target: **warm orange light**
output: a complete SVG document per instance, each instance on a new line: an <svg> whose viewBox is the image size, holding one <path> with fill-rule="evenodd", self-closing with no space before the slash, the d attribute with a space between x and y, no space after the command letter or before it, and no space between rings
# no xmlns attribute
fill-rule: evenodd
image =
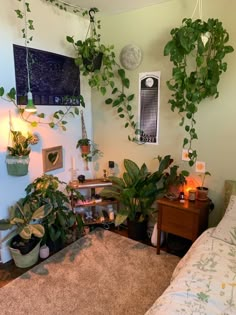
<svg viewBox="0 0 236 315"><path fill-rule="evenodd" d="M184 186L184 193L187 198L188 198L189 194L189 191L192 190L196 190L197 185L198 186L196 182L193 178L189 177L187 178L187 182Z"/></svg>

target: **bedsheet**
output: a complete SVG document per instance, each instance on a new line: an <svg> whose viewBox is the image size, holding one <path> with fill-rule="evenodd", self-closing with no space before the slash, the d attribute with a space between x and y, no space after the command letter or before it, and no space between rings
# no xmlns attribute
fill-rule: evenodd
<svg viewBox="0 0 236 315"><path fill-rule="evenodd" d="M213 315L217 314L226 315L236 315L236 246L225 242L211 236L215 228L208 228L194 243L190 249L177 265L173 273L170 285L147 312L145 315L198 315Z"/></svg>

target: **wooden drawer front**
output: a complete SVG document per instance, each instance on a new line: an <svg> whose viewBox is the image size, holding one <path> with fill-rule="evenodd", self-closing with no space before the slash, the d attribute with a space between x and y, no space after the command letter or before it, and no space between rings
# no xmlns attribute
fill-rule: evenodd
<svg viewBox="0 0 236 315"><path fill-rule="evenodd" d="M188 211L166 206L165 205L162 209L162 217L161 230L178 235L191 240L195 240L197 236L198 232L197 230L198 224L198 215Z"/></svg>

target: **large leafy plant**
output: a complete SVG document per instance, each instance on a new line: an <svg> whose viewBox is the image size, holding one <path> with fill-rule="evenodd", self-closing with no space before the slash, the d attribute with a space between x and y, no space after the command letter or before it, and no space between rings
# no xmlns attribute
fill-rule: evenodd
<svg viewBox="0 0 236 315"><path fill-rule="evenodd" d="M198 110L198 106L201 101L208 97L213 97L217 98L219 96L218 85L221 74L227 70L227 64L224 60L226 54L233 52L233 47L227 44L229 40L229 34L223 27L222 23L217 19L210 19L206 22L199 19L195 20L185 18L179 28L172 29L170 33L172 38L166 45L164 49L164 56L170 56L170 60L173 64L172 74L172 78L166 82L172 93L172 97L169 101L172 111L177 110L181 117L180 125L184 127L187 134L183 141L183 147L188 146L190 160L189 163L191 167L197 159L197 152L193 148L192 144L193 140L198 139L197 133L195 128L196 120L195 115Z"/></svg>
<svg viewBox="0 0 236 315"><path fill-rule="evenodd" d="M43 223L46 232L45 237L53 242L60 238L65 241L66 237L66 233L74 226L75 226L79 233L82 227L82 222L80 216L78 216L72 211L70 197L72 193L70 187L66 183L62 181L57 177L52 175L44 174L36 179L25 188L26 193L25 202L30 203L38 207L48 203L52 206L52 210L50 214L45 219ZM73 192L78 199L83 199L83 196L78 192Z"/></svg>
<svg viewBox="0 0 236 315"><path fill-rule="evenodd" d="M114 176L109 177L113 185L102 190L101 194L103 197L114 198L120 202L120 208L115 221L117 225L122 224L127 218L132 221L138 220L141 221L147 216L156 210L152 207L155 200L166 192L165 178L169 168L173 161L170 155L167 155L163 158L158 156L159 165L158 169L153 173L149 171L145 163L143 163L140 169L135 162L128 159L124 160L125 171L122 178Z"/></svg>
<svg viewBox="0 0 236 315"><path fill-rule="evenodd" d="M0 230L6 230L14 228L8 235L1 240L1 242L5 241L9 239L18 234L23 240L27 240L31 239L33 235L38 238L43 238L45 231L44 227L42 224L42 220L49 215L52 209L51 205L48 202L43 205L35 208L33 204L25 203L23 197L13 206L9 210L9 219L4 219L0 220Z"/></svg>

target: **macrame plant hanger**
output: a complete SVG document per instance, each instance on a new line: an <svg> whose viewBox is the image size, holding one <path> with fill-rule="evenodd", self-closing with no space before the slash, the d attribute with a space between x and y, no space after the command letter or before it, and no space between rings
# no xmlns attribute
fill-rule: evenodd
<svg viewBox="0 0 236 315"><path fill-rule="evenodd" d="M82 134L82 139L88 139L86 128L83 114L83 111L81 110L81 118ZM85 163L85 170L89 170L88 164L88 160L86 155L84 154L82 154L82 157Z"/></svg>
<svg viewBox="0 0 236 315"><path fill-rule="evenodd" d="M202 11L203 6L202 5L202 0L198 0L196 1L196 5L193 12L193 13L191 17L192 20L196 12L196 11L198 7L199 17L202 21L203 16Z"/></svg>

